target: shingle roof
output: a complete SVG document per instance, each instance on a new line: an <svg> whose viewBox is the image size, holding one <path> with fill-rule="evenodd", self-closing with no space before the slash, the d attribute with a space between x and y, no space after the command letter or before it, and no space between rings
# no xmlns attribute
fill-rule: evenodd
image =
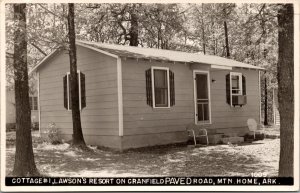
<svg viewBox="0 0 300 193"><path fill-rule="evenodd" d="M201 63L220 66L231 67L239 67L253 69L257 69L264 70L264 68L259 67L244 63L229 59L217 56L206 55L199 53L190 53L177 51L149 48L136 47L111 44L107 44L94 42L77 40L77 42L110 53L122 57L128 57L146 59L170 61L189 63Z"/></svg>
<svg viewBox="0 0 300 193"><path fill-rule="evenodd" d="M145 48L129 46L118 45L112 44L108 44L93 42L88 41L76 40L76 44L87 47L114 57L124 57L133 58L146 59L175 62L192 63L209 64L213 67L229 69L233 67L237 67L251 69L266 70L263 68L229 59L217 56L206 55L199 53L191 53L176 51L167 50L150 48ZM40 66L52 57L62 49L57 49L44 58L41 62L36 65L29 73L30 74L37 70Z"/></svg>

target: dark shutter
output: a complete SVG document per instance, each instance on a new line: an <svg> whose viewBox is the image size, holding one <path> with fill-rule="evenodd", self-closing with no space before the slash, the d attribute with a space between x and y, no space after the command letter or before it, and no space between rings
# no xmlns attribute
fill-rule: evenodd
<svg viewBox="0 0 300 193"><path fill-rule="evenodd" d="M174 77L174 73L171 71L169 71L169 75L170 87L170 106L174 106L175 104L175 90Z"/></svg>
<svg viewBox="0 0 300 193"><path fill-rule="evenodd" d="M230 89L231 91L230 86L230 74L227 74L226 77L226 100L229 105L231 104L230 99L231 96Z"/></svg>
<svg viewBox="0 0 300 193"><path fill-rule="evenodd" d="M86 98L85 83L85 76L81 71L80 73L80 78L81 94L81 109L85 108L86 106Z"/></svg>
<svg viewBox="0 0 300 193"><path fill-rule="evenodd" d="M69 91L68 89L69 95L68 101L69 103L69 110L72 110L72 102L71 87L71 74L68 74L68 83Z"/></svg>
<svg viewBox="0 0 300 193"><path fill-rule="evenodd" d="M246 80L245 76L242 75L242 85L243 95L246 95Z"/></svg>
<svg viewBox="0 0 300 193"><path fill-rule="evenodd" d="M147 104L152 107L153 106L152 101L152 88L151 73L151 69L147 69L149 70L146 70L145 74L146 80L146 94Z"/></svg>
<svg viewBox="0 0 300 193"><path fill-rule="evenodd" d="M68 108L68 98L67 91L68 93L67 86L67 76L66 74L63 78L63 85L64 99L64 106L67 110Z"/></svg>

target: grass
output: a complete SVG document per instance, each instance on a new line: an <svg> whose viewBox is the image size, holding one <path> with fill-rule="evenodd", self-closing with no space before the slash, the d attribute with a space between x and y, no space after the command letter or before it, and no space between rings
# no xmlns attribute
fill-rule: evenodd
<svg viewBox="0 0 300 193"><path fill-rule="evenodd" d="M42 141L36 132L33 132L33 145L36 164L41 173L50 176L79 177L115 177L160 176L250 176L252 172L263 172L269 176L276 176L278 171L279 149L279 139L267 139L237 146L225 145L210 146L197 148L189 147L181 145L172 145L137 149L124 152L118 152L105 149L99 149L95 147L90 147L93 151L87 152L72 148L69 144L51 145ZM14 144L15 132L7 132L6 173L8 174L12 171L15 149Z"/></svg>

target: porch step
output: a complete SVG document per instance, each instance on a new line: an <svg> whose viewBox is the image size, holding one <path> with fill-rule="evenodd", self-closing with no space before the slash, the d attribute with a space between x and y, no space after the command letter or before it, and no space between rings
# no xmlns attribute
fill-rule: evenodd
<svg viewBox="0 0 300 193"><path fill-rule="evenodd" d="M225 138L221 138L222 143L225 144L232 143L233 144L240 143L244 142L244 137L223 137Z"/></svg>
<svg viewBox="0 0 300 193"><path fill-rule="evenodd" d="M221 140L223 136L223 134L214 134L212 135L208 135L209 144L215 144L213 145L218 144L222 144L222 140Z"/></svg>

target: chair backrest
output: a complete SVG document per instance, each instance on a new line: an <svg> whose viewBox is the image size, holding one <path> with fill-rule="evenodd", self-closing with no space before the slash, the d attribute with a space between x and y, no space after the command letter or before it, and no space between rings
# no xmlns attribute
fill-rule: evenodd
<svg viewBox="0 0 300 193"><path fill-rule="evenodd" d="M257 121L256 123L255 119L250 118L247 120L247 124L250 131L256 131L257 129Z"/></svg>
<svg viewBox="0 0 300 193"><path fill-rule="evenodd" d="M186 130L189 130L197 128L196 127L195 123L191 123L186 126Z"/></svg>
<svg viewBox="0 0 300 193"><path fill-rule="evenodd" d="M195 132L193 133L197 136L202 135L207 135L207 131L205 127L204 129L203 126L200 126L193 123L189 124L186 126L186 128L187 132L190 133Z"/></svg>

